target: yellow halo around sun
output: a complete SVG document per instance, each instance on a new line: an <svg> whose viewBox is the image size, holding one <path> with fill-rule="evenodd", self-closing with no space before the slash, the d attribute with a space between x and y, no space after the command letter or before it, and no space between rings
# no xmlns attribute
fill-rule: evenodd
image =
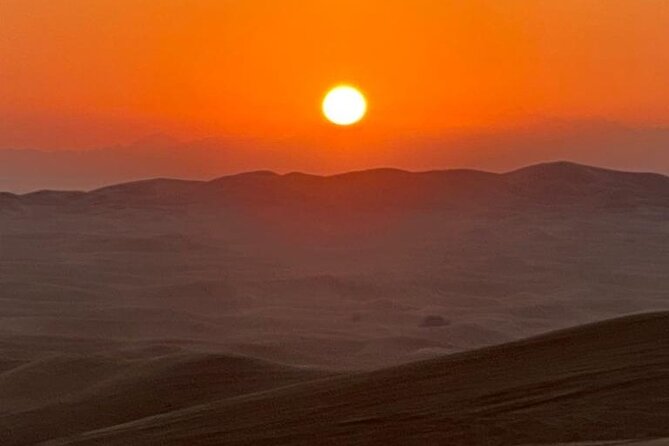
<svg viewBox="0 0 669 446"><path fill-rule="evenodd" d="M357 89L348 85L340 85L330 90L323 99L322 106L323 113L328 120L336 125L345 126L353 124L359 121L365 116L367 109L367 103L363 94Z"/></svg>

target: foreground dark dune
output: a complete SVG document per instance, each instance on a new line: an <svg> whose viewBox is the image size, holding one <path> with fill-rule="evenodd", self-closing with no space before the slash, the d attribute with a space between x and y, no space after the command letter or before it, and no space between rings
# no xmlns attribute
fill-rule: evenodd
<svg viewBox="0 0 669 446"><path fill-rule="evenodd" d="M507 344L381 370L326 379L206 403L157 416L53 441L49 445L259 445L368 444L421 445L429 444L472 445L542 444L614 440L646 440L669 436L669 312L629 316Z"/></svg>
<svg viewBox="0 0 669 446"><path fill-rule="evenodd" d="M333 375L310 369L299 369L248 358L196 353L160 353L147 357L130 357L119 352L108 352L104 355L72 356L58 356L45 360L31 362L0 373L0 397L5 405L0 413L0 445L32 445L42 441L92 429L100 428L196 405Z"/></svg>

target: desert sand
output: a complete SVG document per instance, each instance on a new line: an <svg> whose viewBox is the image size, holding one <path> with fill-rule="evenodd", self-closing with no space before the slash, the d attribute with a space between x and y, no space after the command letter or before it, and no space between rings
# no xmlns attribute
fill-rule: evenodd
<svg viewBox="0 0 669 446"><path fill-rule="evenodd" d="M546 444L623 441L654 445L669 437L669 316L661 311L669 309L669 177L656 174L619 172L569 163L548 163L501 174L465 170L413 173L386 168L331 176L254 172L206 181L158 179L116 185L92 191L42 191L21 195L0 193L0 444L210 445L217 444Z"/></svg>
<svg viewBox="0 0 669 446"><path fill-rule="evenodd" d="M511 444L560 442L584 438L602 440L659 437L669 434L669 412L666 407L669 390L669 337L669 313L651 313L559 332L523 341L370 372L320 379L303 384L219 400L60 440L53 444L119 445L300 444L457 444Z"/></svg>

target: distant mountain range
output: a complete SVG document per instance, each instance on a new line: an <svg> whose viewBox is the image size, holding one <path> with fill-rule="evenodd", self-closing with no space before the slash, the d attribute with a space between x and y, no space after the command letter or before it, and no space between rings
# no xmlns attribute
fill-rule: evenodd
<svg viewBox="0 0 669 446"><path fill-rule="evenodd" d="M568 121L544 120L515 128L453 130L444 134L432 135L393 135L390 139L377 140L305 141L289 135L280 140L265 140L260 137L212 137L190 140L178 140L162 134L152 135L127 144L76 150L63 147L57 150L46 150L4 145L0 148L0 190L21 193L44 189L64 189L89 190L107 185L147 178L163 177L201 180L224 174L231 174L260 168L285 173L293 170L323 174L365 169L374 166L395 166L414 171L420 171L437 168L473 168L497 172L509 171L520 166L555 160L564 160L616 169L669 173L669 128L645 126L634 127L612 122L593 120Z"/></svg>
<svg viewBox="0 0 669 446"><path fill-rule="evenodd" d="M650 206L669 207L669 177L654 173L637 173L617 171L566 162L555 162L531 166L501 174L472 170L455 170L412 172L395 169L377 169L322 176L299 173L278 174L268 171L259 171L221 177L210 181L191 181L171 179L152 179L115 185L87 192L71 191L39 191L21 195L6 193L0 194L0 208L15 208L34 205L101 206L109 205L140 206L192 205L258 207L302 207L324 209L357 209L378 210L466 208L480 206L492 207L507 206L567 206L626 207Z"/></svg>

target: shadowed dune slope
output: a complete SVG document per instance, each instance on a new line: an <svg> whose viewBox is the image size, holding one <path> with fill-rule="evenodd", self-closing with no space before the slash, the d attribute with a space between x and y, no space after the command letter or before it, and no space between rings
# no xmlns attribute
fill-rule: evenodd
<svg viewBox="0 0 669 446"><path fill-rule="evenodd" d="M347 375L199 405L186 409L48 443L52 445L300 445L360 445L377 444L410 445L492 445L565 443L629 439L642 440L665 437L669 434L669 312L635 315L561 331L521 341L365 373ZM101 410L92 405L89 410Z"/></svg>
<svg viewBox="0 0 669 446"><path fill-rule="evenodd" d="M243 357L194 353L180 353L143 359L125 359L112 355L95 360L72 357L57 358L17 368L4 374L13 375L13 382L21 378L14 375L24 375L24 385L9 387L15 390L21 388L50 393L44 389L55 380L62 390L39 407L17 410L13 413L0 414L0 442L3 446L16 445L32 445L41 441L125 422L194 405L325 377L330 375L317 370L296 368ZM83 363L107 365L104 367L89 367L88 376L76 373ZM0 373L0 397L4 388ZM54 370L53 363L59 365L60 375Z"/></svg>

